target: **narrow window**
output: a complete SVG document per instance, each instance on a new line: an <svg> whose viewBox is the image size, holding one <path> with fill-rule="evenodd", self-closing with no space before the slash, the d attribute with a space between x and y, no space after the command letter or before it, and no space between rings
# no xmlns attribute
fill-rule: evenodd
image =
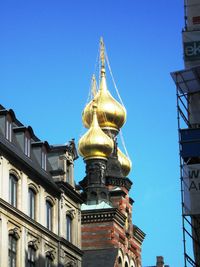
<svg viewBox="0 0 200 267"><path fill-rule="evenodd" d="M7 115L6 120L6 139L11 142L12 140L12 120L10 115Z"/></svg>
<svg viewBox="0 0 200 267"><path fill-rule="evenodd" d="M36 217L35 214L36 216L35 212L36 200L36 195L35 191L31 188L29 188L29 193L28 191L29 197L29 216L33 219L37 218Z"/></svg>
<svg viewBox="0 0 200 267"><path fill-rule="evenodd" d="M36 251L34 247L32 246L28 246L28 267L35 267L36 265Z"/></svg>
<svg viewBox="0 0 200 267"><path fill-rule="evenodd" d="M66 215L66 240L69 240L67 241L72 242L72 218L68 215Z"/></svg>
<svg viewBox="0 0 200 267"><path fill-rule="evenodd" d="M26 156L30 157L30 152L31 140L30 135L27 131L25 134L24 145L24 152Z"/></svg>
<svg viewBox="0 0 200 267"><path fill-rule="evenodd" d="M52 267L53 265L53 261L51 257L50 256L46 256L45 263L45 267Z"/></svg>
<svg viewBox="0 0 200 267"><path fill-rule="evenodd" d="M9 202L12 206L17 207L17 183L18 181L16 177L12 174L10 174L9 179Z"/></svg>
<svg viewBox="0 0 200 267"><path fill-rule="evenodd" d="M14 235L9 235L9 240L8 255L8 266L11 267L16 267L17 265L17 241L16 237L12 236Z"/></svg>
<svg viewBox="0 0 200 267"><path fill-rule="evenodd" d="M51 226L53 226L52 223L53 207L50 201L47 200L46 203L46 225L49 230L52 230L53 227Z"/></svg>
<svg viewBox="0 0 200 267"><path fill-rule="evenodd" d="M128 263L126 261L125 263L125 267L128 267Z"/></svg>
<svg viewBox="0 0 200 267"><path fill-rule="evenodd" d="M46 170L46 163L47 157L46 150L44 149L42 149L42 156L41 161L41 165L44 170Z"/></svg>

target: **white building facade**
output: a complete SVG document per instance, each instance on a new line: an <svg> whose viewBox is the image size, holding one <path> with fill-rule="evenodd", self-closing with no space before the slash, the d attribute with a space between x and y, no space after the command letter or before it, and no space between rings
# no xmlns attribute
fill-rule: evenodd
<svg viewBox="0 0 200 267"><path fill-rule="evenodd" d="M0 266L3 267L52 267L81 267L82 252L81 249L81 217L80 206L82 202L80 195L76 190L73 175L74 161L77 157L77 153L73 140L67 145L51 146L46 142L43 142L36 137L31 127L25 127L22 123L17 120L13 111L0 106Z"/></svg>

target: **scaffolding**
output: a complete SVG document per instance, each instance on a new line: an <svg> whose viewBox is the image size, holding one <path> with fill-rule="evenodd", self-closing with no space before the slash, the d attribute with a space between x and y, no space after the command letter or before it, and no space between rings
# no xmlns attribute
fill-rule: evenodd
<svg viewBox="0 0 200 267"><path fill-rule="evenodd" d="M197 204L195 199L191 199L189 181L191 184L191 178L187 171L187 170L196 166L200 167L200 124L193 121L193 114L191 114L193 107L193 99L200 97L200 66L192 68L174 72L171 75L176 85L177 105L178 132L179 140L180 169L181 198L182 206L182 218L183 238L184 260L184 267L194 266L195 267L200 267L200 209ZM195 115L200 119L200 113L196 112ZM194 196L198 198L200 194L200 186L198 195Z"/></svg>

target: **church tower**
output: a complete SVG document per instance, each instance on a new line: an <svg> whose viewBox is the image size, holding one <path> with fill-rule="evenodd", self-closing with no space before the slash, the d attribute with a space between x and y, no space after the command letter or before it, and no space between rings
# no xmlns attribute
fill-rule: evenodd
<svg viewBox="0 0 200 267"><path fill-rule="evenodd" d="M132 224L132 212L133 200L129 195L129 191L132 185L131 181L127 176L131 169L131 160L119 149L117 139L120 130L126 121L126 112L125 107L112 97L107 85L106 76L106 57L103 39L100 40L100 83L98 91L95 78L93 76L92 85L93 98L86 106L82 114L83 125L89 130L80 138L78 147L79 153L82 156L86 166L86 175L80 183L84 200L82 207L82 248L84 252L83 261L83 267L98 267L102 266L111 267L141 267L141 246L145 235L137 226Z"/></svg>

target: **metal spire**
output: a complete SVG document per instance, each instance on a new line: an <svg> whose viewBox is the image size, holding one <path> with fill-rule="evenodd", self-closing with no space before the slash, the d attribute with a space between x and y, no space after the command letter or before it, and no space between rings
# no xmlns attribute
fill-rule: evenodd
<svg viewBox="0 0 200 267"><path fill-rule="evenodd" d="M91 89L93 97L95 97L97 93L97 85L95 76L93 73L91 84Z"/></svg>
<svg viewBox="0 0 200 267"><path fill-rule="evenodd" d="M101 67L101 76L104 76L105 74L105 48L103 39L101 36L100 41L100 53Z"/></svg>

